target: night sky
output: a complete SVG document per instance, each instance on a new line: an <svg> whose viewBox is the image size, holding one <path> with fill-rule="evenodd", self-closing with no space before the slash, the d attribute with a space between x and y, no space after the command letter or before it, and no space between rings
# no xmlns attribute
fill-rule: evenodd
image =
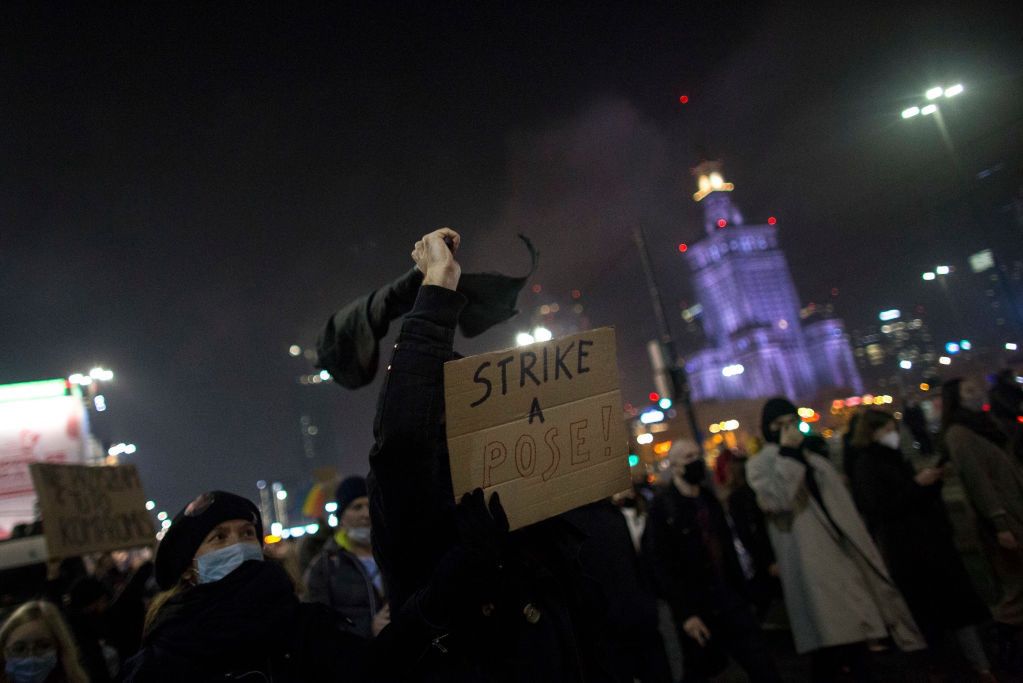
<svg viewBox="0 0 1023 683"><path fill-rule="evenodd" d="M529 234L541 251L540 294L522 293L519 318L459 347L465 354L509 346L540 304L566 303L577 288L590 325L617 325L624 398L637 401L652 388L644 343L657 335L631 230L644 227L683 352L696 350L677 313L691 295L679 242L699 239L703 226L689 170L701 157L720 158L748 223L775 216L802 301L830 302L851 328L871 323L882 308L926 305L936 330L983 336L988 328L960 332L918 274L939 262L966 267L966 255L989 246L1009 260L1023 258L1023 242L1008 205L1023 185L1023 7L1017 3L926 3L865 11L850 3L675 3L545 3L373 4L360 9L165 3L158 7L7 3L0 29L0 383L65 376L101 364L116 371L100 435L138 444L137 461L150 495L172 512L203 489L226 488L254 497L256 479L279 479L299 487L315 465L336 464L344 474L366 471L376 385L351 393L332 385L298 386L310 364L288 354L289 345L309 346L332 310L407 269L412 242L434 227L449 225L463 233L462 268L521 274L529 264L514 234ZM945 109L959 173L932 120L899 118L930 84L958 82L967 90ZM303 413L321 425L312 460L305 458L298 427Z"/></svg>

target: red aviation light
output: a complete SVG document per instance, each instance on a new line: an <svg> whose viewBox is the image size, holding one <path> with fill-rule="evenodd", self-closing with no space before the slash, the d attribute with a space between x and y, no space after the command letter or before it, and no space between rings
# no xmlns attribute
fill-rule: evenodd
<svg viewBox="0 0 1023 683"><path fill-rule="evenodd" d="M688 249L688 247L686 243L681 243L678 245L678 249L680 253L686 253Z"/></svg>
<svg viewBox="0 0 1023 683"><path fill-rule="evenodd" d="M767 223L770 225L774 225L777 223L777 219L773 216L772 216L767 219Z"/></svg>
<svg viewBox="0 0 1023 683"><path fill-rule="evenodd" d="M723 218L719 218L717 222L717 227L720 228L725 228L727 225L727 220Z"/></svg>

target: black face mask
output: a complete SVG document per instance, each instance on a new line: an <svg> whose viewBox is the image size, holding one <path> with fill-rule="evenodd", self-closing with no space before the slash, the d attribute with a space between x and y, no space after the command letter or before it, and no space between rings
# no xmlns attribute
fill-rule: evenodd
<svg viewBox="0 0 1023 683"><path fill-rule="evenodd" d="M705 462L702 458L686 464L681 478L688 483L695 485L701 484L704 480L706 476L706 466Z"/></svg>

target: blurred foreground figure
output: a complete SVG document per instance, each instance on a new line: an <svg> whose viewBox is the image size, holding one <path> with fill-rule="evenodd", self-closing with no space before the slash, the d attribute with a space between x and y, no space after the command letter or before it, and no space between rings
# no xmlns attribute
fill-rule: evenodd
<svg viewBox="0 0 1023 683"><path fill-rule="evenodd" d="M992 611L1000 632L1000 663L1019 671L1023 663L1020 640L1023 627L1023 466L1010 455L1008 438L983 409L986 399L983 385L975 380L951 379L942 386L942 443L959 473L968 498L977 515L979 536L1001 590L1001 598Z"/></svg>
<svg viewBox="0 0 1023 683"><path fill-rule="evenodd" d="M879 545L894 580L935 655L943 648L945 630L953 631L966 659L980 675L990 677L990 666L976 626L990 620L990 612L973 587L965 566L953 542L953 531L940 494L944 468L929 467L917 472L902 455L898 425L893 416L881 410L865 410L860 416L850 445L858 453L851 477L852 491L870 532Z"/></svg>
<svg viewBox="0 0 1023 683"><path fill-rule="evenodd" d="M747 465L747 478L768 521L768 529L776 557L797 653L812 653L812 676L815 681L833 680L843 666L849 666L860 679L870 680L866 641L891 637L902 650L921 650L925 644L903 599L898 592L839 475L827 459L804 449L796 407L783 397L769 400L763 408L762 427L767 444Z"/></svg>
<svg viewBox="0 0 1023 683"><path fill-rule="evenodd" d="M413 307L402 323L379 401L375 429L375 444L370 454L370 491L374 553L382 570L392 606L404 603L432 579L456 578L462 586L445 600L446 614L434 624L444 631L419 661L413 681L521 681L525 683L619 681L604 662L601 641L606 602L596 581L582 573L578 557L586 535L560 515L509 534L493 509L491 522L480 516L476 524L459 524L454 503L445 430L443 363L454 358L453 336L467 299L457 291L461 270L455 256L460 245L460 235L446 228L430 233L416 243L412 256L424 278ZM446 559L460 541L479 539L470 545L490 550L476 553L481 569L468 575L451 571Z"/></svg>
<svg viewBox="0 0 1023 683"><path fill-rule="evenodd" d="M683 653L684 682L688 683L705 681L724 671L730 654L754 683L781 681L761 631L725 512L714 493L705 484L707 472L702 450L691 438L674 441L669 452L673 481L655 498L650 510L644 542L654 573L659 594L670 606L677 626Z"/></svg>
<svg viewBox="0 0 1023 683"><path fill-rule="evenodd" d="M15 610L0 628L0 681L15 683L88 683L88 678L79 660L79 652L68 628L56 607L46 601L32 601L23 604Z"/></svg>

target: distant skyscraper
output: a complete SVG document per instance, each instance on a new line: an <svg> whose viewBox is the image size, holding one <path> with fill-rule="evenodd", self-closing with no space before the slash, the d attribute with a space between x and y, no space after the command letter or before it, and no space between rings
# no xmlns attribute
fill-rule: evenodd
<svg viewBox="0 0 1023 683"><path fill-rule="evenodd" d="M693 199L703 204L706 237L689 248L686 254L702 313L704 331L713 346L689 357L687 365L694 400L760 398L781 394L796 398L810 399L822 388L839 387L861 394L862 384L841 319L822 319L803 327L797 293L773 225L747 225L728 193L734 188L723 179L719 162L703 162L693 170L699 189Z"/></svg>

